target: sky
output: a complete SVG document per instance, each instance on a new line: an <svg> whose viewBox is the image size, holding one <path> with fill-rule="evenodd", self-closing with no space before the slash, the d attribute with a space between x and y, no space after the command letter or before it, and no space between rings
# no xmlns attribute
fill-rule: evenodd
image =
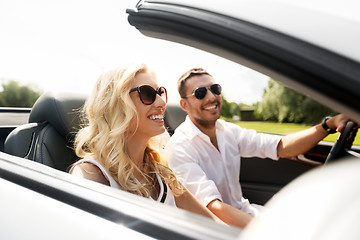
<svg viewBox="0 0 360 240"><path fill-rule="evenodd" d="M179 97L176 88L176 82L182 73L194 67L202 67L212 74L216 81L222 85L224 95L229 102L252 104L260 100L269 78L250 69L217 56L194 48L163 40L146 37L128 23L126 9L136 5L137 0L23 0L0 0L0 83L12 80L46 91L90 92L99 75L112 68L123 67L135 62L142 62L146 64L156 73L159 83L167 88L170 102L179 102Z"/></svg>

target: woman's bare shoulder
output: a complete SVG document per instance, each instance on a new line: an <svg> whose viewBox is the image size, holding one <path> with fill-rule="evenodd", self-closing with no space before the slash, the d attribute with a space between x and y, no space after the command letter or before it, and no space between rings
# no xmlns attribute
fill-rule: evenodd
<svg viewBox="0 0 360 240"><path fill-rule="evenodd" d="M80 177L91 180L97 182L107 185L110 185L108 180L105 177L100 169L95 165L91 163L87 162L83 162L74 166L71 172L72 175L80 176Z"/></svg>

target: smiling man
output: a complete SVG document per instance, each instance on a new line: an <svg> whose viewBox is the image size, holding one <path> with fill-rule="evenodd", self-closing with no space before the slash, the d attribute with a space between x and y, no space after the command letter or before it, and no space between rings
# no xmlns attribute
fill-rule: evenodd
<svg viewBox="0 0 360 240"><path fill-rule="evenodd" d="M194 68L183 74L178 81L178 90L181 97L180 105L188 114L185 121L177 128L168 145L168 149L171 153L170 166L183 181L184 185L209 209L223 221L244 228L253 217L259 215L263 207L255 204L250 204L248 200L243 197L239 179L241 157L253 157L268 158L276 160L280 157L287 157L296 156L309 150L330 133L342 130L349 119L342 114L331 118L324 118L323 123L303 131L282 137L268 134L258 133L254 130L244 129L236 125L219 119L222 104L221 99L221 87L208 72L201 68Z"/></svg>

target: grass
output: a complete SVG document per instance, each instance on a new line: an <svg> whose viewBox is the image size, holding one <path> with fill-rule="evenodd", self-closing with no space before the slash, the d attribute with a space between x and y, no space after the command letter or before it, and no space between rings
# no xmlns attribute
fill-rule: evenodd
<svg viewBox="0 0 360 240"><path fill-rule="evenodd" d="M311 125L307 125L290 123L280 123L272 122L252 121L240 121L236 122L232 122L244 128L251 129L253 129L259 132L263 132L268 133L284 135L296 132L307 129L311 127ZM331 134L327 136L324 140L324 141L335 142L339 134L340 133L334 133L336 134ZM356 145L360 145L360 133L357 135L353 144Z"/></svg>

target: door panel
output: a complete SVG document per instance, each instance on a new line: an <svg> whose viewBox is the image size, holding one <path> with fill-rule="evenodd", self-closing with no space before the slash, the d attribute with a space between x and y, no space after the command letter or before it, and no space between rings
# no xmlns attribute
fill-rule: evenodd
<svg viewBox="0 0 360 240"><path fill-rule="evenodd" d="M252 203L263 205L275 194L291 181L302 174L314 168L313 165L283 158L276 161L270 159L250 158L242 158L241 166L240 181L244 197L248 199ZM311 160L320 162L324 162L332 144L322 143L312 149L303 156Z"/></svg>
<svg viewBox="0 0 360 240"><path fill-rule="evenodd" d="M16 108L0 107L0 151L4 151L4 143L9 133L18 126L25 124L28 122L29 115L31 110L31 108Z"/></svg>
<svg viewBox="0 0 360 240"><path fill-rule="evenodd" d="M4 151L4 143L6 139L6 138L8 135L15 127L1 127L0 125L0 151Z"/></svg>

